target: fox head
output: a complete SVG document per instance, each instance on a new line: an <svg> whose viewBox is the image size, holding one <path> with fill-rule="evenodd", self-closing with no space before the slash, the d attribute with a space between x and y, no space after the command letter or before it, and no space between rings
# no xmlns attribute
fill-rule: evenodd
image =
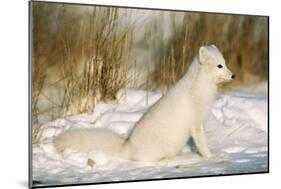
<svg viewBox="0 0 281 189"><path fill-rule="evenodd" d="M227 67L225 63L225 61L221 53L215 45L211 45L209 46L204 46L200 47L199 52L199 61L201 65L200 65L202 70L203 69L210 78L217 84L223 82L227 82L232 81L235 77L235 76Z"/></svg>

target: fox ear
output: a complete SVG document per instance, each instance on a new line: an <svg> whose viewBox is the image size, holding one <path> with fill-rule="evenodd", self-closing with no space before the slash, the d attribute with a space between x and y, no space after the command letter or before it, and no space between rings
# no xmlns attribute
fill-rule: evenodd
<svg viewBox="0 0 281 189"><path fill-rule="evenodd" d="M209 57L209 52L207 48L203 46L201 48L200 46L199 53L199 58L201 63L203 63L207 61Z"/></svg>
<svg viewBox="0 0 281 189"><path fill-rule="evenodd" d="M218 48L214 45L211 45L212 47L217 49Z"/></svg>

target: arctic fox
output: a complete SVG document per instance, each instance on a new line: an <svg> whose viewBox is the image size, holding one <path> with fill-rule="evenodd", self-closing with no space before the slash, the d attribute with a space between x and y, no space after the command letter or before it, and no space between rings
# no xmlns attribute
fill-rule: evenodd
<svg viewBox="0 0 281 189"><path fill-rule="evenodd" d="M234 76L226 66L225 61L222 55L215 45L200 47L198 54L194 59L187 73L168 91L166 95L159 99L142 117L138 122L128 138L124 139L112 131L105 129L79 129L67 131L58 136L54 142L55 146L58 151L62 151L67 148L83 152L100 151L118 158L136 161L158 161L175 157L182 149L186 144L187 140L192 137L199 152L204 157L211 158L212 156L205 139L203 125L204 120L211 107L215 99L217 90L217 84L233 80Z"/></svg>

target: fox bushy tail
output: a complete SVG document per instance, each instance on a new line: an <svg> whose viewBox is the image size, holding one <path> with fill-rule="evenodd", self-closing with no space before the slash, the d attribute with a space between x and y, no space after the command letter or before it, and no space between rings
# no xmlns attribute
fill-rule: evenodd
<svg viewBox="0 0 281 189"><path fill-rule="evenodd" d="M122 138L117 134L110 130L102 128L88 129L82 128L84 129L75 129L67 131L61 134L54 139L54 144L58 152L61 152L66 149L70 149L81 152L102 152L108 155L113 156L117 158L124 159L129 159L129 152L127 143L126 139Z"/></svg>

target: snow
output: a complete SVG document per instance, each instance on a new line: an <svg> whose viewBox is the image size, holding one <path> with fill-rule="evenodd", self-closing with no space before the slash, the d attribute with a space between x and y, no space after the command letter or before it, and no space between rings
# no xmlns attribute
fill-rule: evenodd
<svg viewBox="0 0 281 189"><path fill-rule="evenodd" d="M119 103L111 104L99 103L95 108L93 113L77 115L59 119L42 125L40 132L41 135L39 144L33 144L33 181L38 186L83 183L92 183L118 181L184 177L258 172L266 172L268 169L268 141L267 136L268 130L267 96L250 94L244 92L226 93L220 96L214 104L205 124L205 130L209 146L212 152L217 157L212 159L205 159L196 153L196 148L190 139L181 154L171 160L164 160L159 162L151 163L124 161L114 159L102 153L93 152L91 153L82 153L69 150L65 150L63 154L58 154L53 145L53 138L65 130L76 128L107 128L112 130L124 137L128 137L136 122L140 119L144 112L161 97L161 92L151 92L128 89L129 90L121 90L118 95Z"/></svg>

